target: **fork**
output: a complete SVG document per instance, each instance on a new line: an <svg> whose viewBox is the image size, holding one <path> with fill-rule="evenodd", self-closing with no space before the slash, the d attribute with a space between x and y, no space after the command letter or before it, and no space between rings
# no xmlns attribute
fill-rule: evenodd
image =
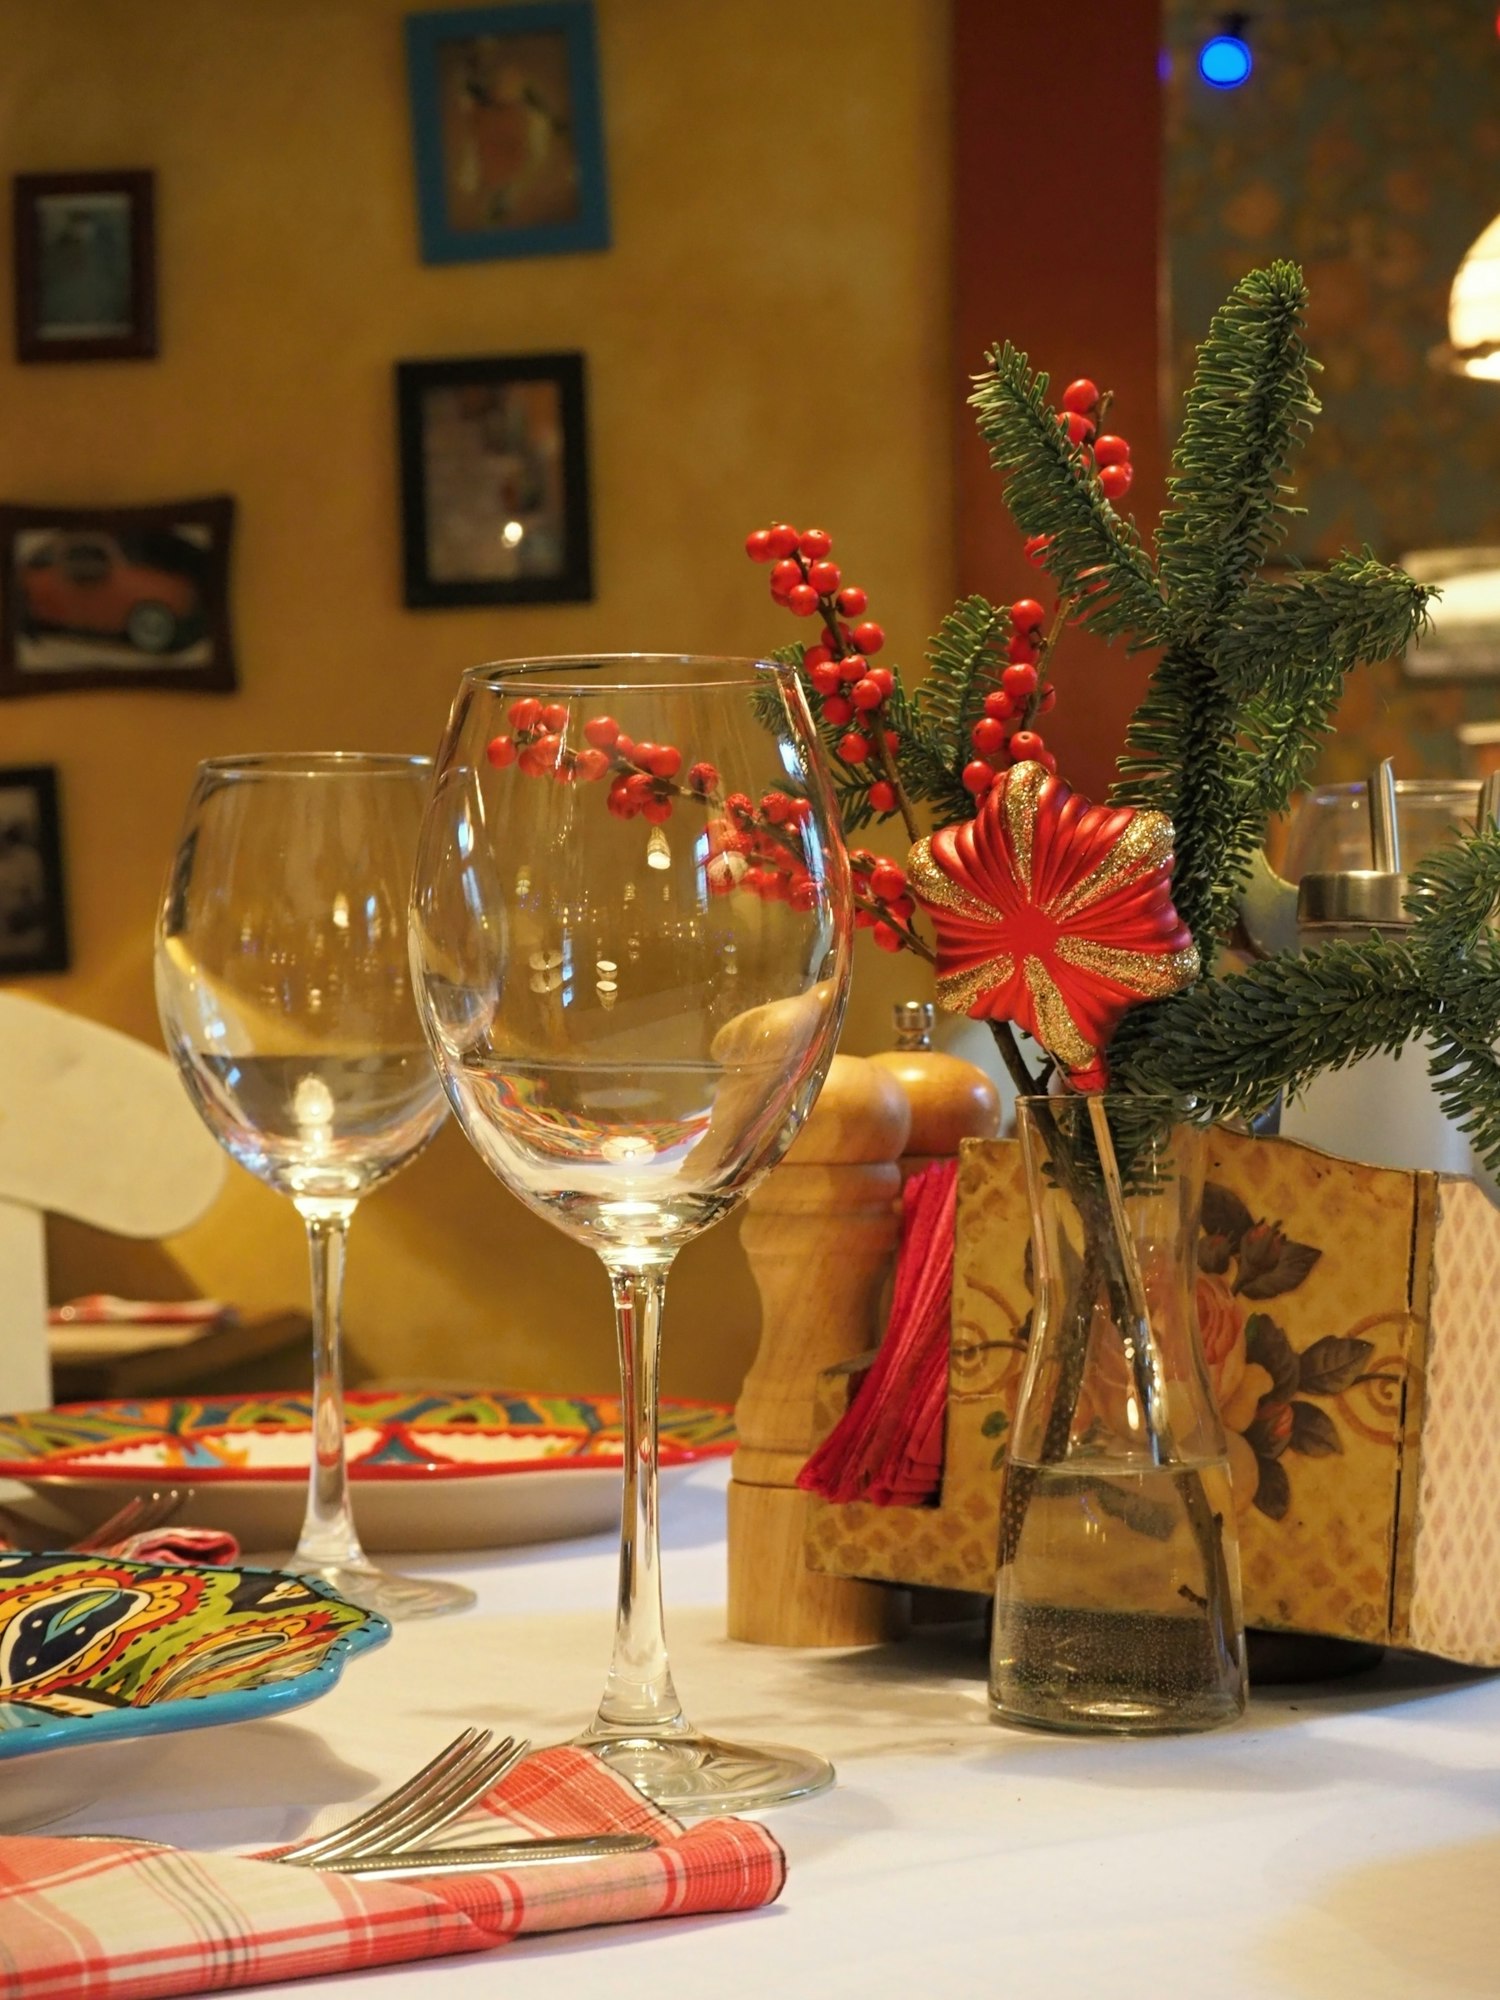
<svg viewBox="0 0 1500 2000"><path fill-rule="evenodd" d="M95 1528L63 1548L65 1553L106 1553L131 1536L165 1524L181 1509L187 1495L180 1489L172 1488L134 1496ZM0 1507L0 1545L21 1552L37 1552L37 1535L44 1538L39 1548L45 1549L46 1529L9 1508Z"/></svg>
<svg viewBox="0 0 1500 2000"><path fill-rule="evenodd" d="M262 1857L294 1865L317 1867L377 1854L385 1858L407 1853L428 1836L446 1826L492 1789L531 1747L526 1740L507 1737L495 1744L491 1731L471 1728L453 1741L397 1789L343 1827Z"/></svg>

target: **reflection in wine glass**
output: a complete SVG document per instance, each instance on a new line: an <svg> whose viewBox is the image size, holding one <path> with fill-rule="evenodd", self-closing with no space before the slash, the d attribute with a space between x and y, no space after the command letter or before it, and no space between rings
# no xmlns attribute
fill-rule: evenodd
<svg viewBox="0 0 1500 2000"><path fill-rule="evenodd" d="M645 1791L680 1811L748 1808L821 1788L833 1775L823 1758L774 1746L724 1744L691 1729L674 1689L663 1638L657 1521L656 1440L660 1316L667 1271L680 1245L730 1211L790 1144L823 1079L842 1015L849 973L849 878L826 776L794 673L770 663L628 656L479 668L464 678L441 753L417 862L411 946L422 1015L463 1130L498 1177L526 1203L602 1256L616 1303L626 1435L620 1581L614 1654L598 1716L581 1740Z"/></svg>
<svg viewBox="0 0 1500 2000"><path fill-rule="evenodd" d="M163 1035L197 1111L234 1159L295 1203L310 1245L314 1323L313 1447L307 1511L294 1562L299 1571L319 1575L354 1602L399 1619L466 1607L474 1595L457 1585L391 1576L364 1556L351 1514L345 1464L339 1328L346 1235L357 1204L417 1155L440 1126L447 1108L413 1006L405 942L406 912L417 834L431 771L429 759L336 754L218 759L200 765L161 909L156 936L156 986Z"/></svg>

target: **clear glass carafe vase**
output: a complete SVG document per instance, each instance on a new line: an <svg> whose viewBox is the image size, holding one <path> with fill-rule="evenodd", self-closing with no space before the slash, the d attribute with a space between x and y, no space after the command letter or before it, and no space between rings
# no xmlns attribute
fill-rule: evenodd
<svg viewBox="0 0 1500 2000"><path fill-rule="evenodd" d="M1072 1096L1020 1100L1017 1111L1030 1199L1037 1307L1005 1465L990 1678L991 1708L996 1720L1062 1730L1133 1734L1200 1730L1232 1721L1245 1707L1246 1677L1238 1556L1225 1441L1201 1355L1194 1300L1205 1137L1201 1128L1175 1120L1172 1106L1141 1099Z"/></svg>

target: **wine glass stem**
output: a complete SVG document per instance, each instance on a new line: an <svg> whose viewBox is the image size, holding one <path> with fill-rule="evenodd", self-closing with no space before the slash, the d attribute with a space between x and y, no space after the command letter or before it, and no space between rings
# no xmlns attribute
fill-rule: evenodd
<svg viewBox="0 0 1500 2000"><path fill-rule="evenodd" d="M624 1468L618 1603L614 1649L606 1687L592 1731L602 1736L682 1734L689 1729L672 1682L664 1637L658 1511L658 1373L662 1309L669 1258L648 1252L606 1257L613 1292L622 1382Z"/></svg>
<svg viewBox="0 0 1500 2000"><path fill-rule="evenodd" d="M296 1561L312 1569L364 1561L349 1502L345 1452L345 1426L342 1381L342 1298L347 1231L355 1209L355 1202L301 1198L295 1203L306 1227L310 1257L314 1350L312 1432L313 1447L306 1512L296 1552Z"/></svg>

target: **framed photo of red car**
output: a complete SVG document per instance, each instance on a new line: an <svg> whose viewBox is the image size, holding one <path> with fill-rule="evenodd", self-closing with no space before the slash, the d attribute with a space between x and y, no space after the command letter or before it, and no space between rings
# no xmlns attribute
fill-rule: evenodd
<svg viewBox="0 0 1500 2000"><path fill-rule="evenodd" d="M590 601L593 595L583 356L577 352L398 363L397 384L403 527L404 602L414 608Z"/></svg>
<svg viewBox="0 0 1500 2000"><path fill-rule="evenodd" d="M17 359L24 363L153 358L157 351L157 330L153 175L147 171L18 174L13 183L13 237Z"/></svg>
<svg viewBox="0 0 1500 2000"><path fill-rule="evenodd" d="M0 698L80 689L151 688L227 693L237 685L229 616L229 577L234 504L227 496L128 508L60 508L18 503L0 504Z"/></svg>
<svg viewBox="0 0 1500 2000"><path fill-rule="evenodd" d="M0 766L0 983L15 975L66 971L70 964L63 869L57 775L54 766Z"/></svg>

